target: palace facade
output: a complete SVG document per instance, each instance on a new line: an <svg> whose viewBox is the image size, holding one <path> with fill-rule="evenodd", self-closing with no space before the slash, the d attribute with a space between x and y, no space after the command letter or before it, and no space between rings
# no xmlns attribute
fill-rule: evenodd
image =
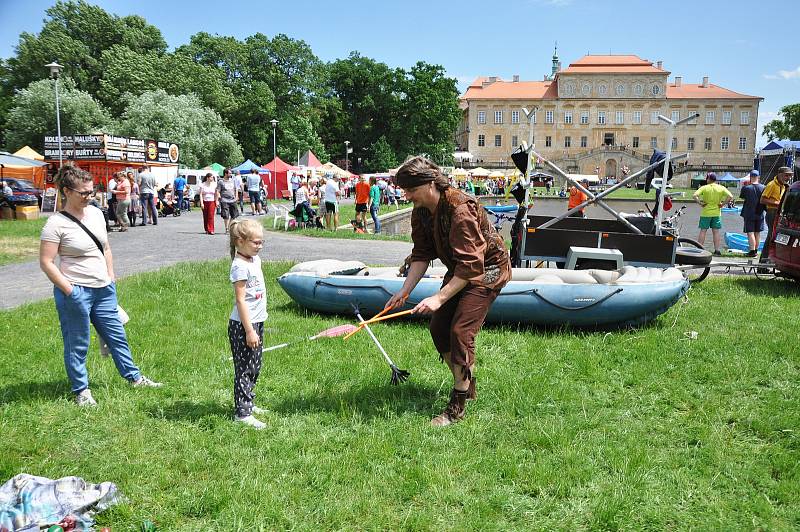
<svg viewBox="0 0 800 532"><path fill-rule="evenodd" d="M758 107L763 98L735 92L711 83L705 76L699 84L684 83L680 75L669 80L670 72L663 69L660 61L655 63L632 55L587 55L562 70L557 55L553 55L552 75L541 81L520 81L516 75L511 82L494 77L478 77L460 98L463 115L456 138L457 145L473 154L473 162L489 168L511 166L510 154L522 142L528 142L530 126L522 107L534 112L534 143L537 151L569 172L621 177L625 165L633 171L646 166L654 149L665 150L667 139L667 126L656 117L661 114L675 121L699 112L699 117L676 128L672 141L673 152L688 153L688 164L694 167L731 168L750 167L754 158Z"/></svg>

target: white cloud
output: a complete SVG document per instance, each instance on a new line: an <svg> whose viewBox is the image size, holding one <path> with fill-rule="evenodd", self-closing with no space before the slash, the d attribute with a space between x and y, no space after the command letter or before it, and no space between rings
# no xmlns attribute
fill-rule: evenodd
<svg viewBox="0 0 800 532"><path fill-rule="evenodd" d="M775 74L765 74L764 77L766 79L773 79L771 80L782 79L786 80L795 79L800 79L800 65L794 70L789 71L787 70L780 70Z"/></svg>

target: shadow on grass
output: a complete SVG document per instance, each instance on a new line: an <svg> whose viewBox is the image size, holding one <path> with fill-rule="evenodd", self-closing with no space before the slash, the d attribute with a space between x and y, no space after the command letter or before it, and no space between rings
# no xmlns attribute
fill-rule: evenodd
<svg viewBox="0 0 800 532"><path fill-rule="evenodd" d="M796 296L800 295L800 283L793 280L784 278L764 279L760 279L756 277L750 277L746 278L736 278L736 284L752 295L761 296L777 297Z"/></svg>
<svg viewBox="0 0 800 532"><path fill-rule="evenodd" d="M441 406L438 402L443 402L445 398L436 387L407 382L398 386L393 386L388 383L390 373L387 368L386 385L371 385L351 389L341 393L332 392L311 396L307 395L290 397L285 397L280 401L273 402L270 406L270 410L285 415L319 412L338 413L348 413L357 412L366 419L385 418L389 415L403 415L408 413L429 415Z"/></svg>
<svg viewBox="0 0 800 532"><path fill-rule="evenodd" d="M211 428L218 423L230 421L232 413L231 408L217 402L207 401L199 402L182 400L171 403L159 403L159 405L150 407L144 410L145 414L155 419L161 419L169 421L187 421L207 428Z"/></svg>
<svg viewBox="0 0 800 532"><path fill-rule="evenodd" d="M33 402L40 399L49 400L55 400L72 396L69 384L66 379L58 379L54 380L37 382L23 382L7 386L0 390L0 405L15 403L22 403Z"/></svg>

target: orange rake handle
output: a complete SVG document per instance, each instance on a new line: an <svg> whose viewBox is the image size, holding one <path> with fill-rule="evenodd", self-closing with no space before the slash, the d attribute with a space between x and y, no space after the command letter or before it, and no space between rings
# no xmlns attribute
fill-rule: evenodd
<svg viewBox="0 0 800 532"><path fill-rule="evenodd" d="M364 328L364 326L390 319L410 314L413 312L413 309L403 311L392 314L382 316L383 312L388 309L383 309L385 310L374 317L367 321L364 321L360 323L356 330L351 332L342 339L346 340L359 331Z"/></svg>

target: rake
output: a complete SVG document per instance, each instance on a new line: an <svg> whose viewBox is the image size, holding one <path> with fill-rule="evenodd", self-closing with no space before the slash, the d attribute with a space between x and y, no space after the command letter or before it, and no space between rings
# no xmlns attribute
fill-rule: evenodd
<svg viewBox="0 0 800 532"><path fill-rule="evenodd" d="M351 324L344 324L327 329L309 337L303 338L289 342L276 345L262 349L262 352L265 352L275 350L302 342L314 340L325 337L335 337L342 336L357 330L357 327Z"/></svg>
<svg viewBox="0 0 800 532"><path fill-rule="evenodd" d="M360 323L360 325L364 327L381 352L386 362L392 370L391 385L397 385L406 381L410 376L410 372L401 369L397 367L388 355L361 315L357 306L351 303L355 314Z"/></svg>

